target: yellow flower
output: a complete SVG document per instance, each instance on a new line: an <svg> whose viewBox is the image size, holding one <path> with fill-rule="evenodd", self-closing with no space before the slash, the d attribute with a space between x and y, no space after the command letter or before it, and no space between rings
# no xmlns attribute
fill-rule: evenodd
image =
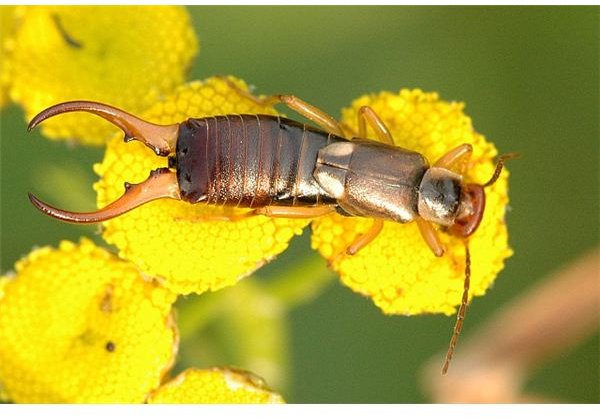
<svg viewBox="0 0 600 418"><path fill-rule="evenodd" d="M84 402L104 403L113 402L143 402L150 391L158 387L162 377L172 364L177 346L177 334L170 309L176 296L141 276L136 267L115 257L86 239L82 239L79 245L66 241L61 242L58 249L44 247L34 251L16 264L16 275L0 278L0 385L13 402L29 403Z"/></svg>
<svg viewBox="0 0 600 418"><path fill-rule="evenodd" d="M195 403L218 404L241 403L245 404L264 403L283 403L281 396L267 388L263 380L250 373L232 369L222 368L215 368L208 370L188 369L170 381L164 384L148 397L148 403L160 404L173 403Z"/></svg>
<svg viewBox="0 0 600 418"><path fill-rule="evenodd" d="M9 58L14 47L14 43L13 34L18 26L23 10L23 7L13 6L0 6L0 109L8 102L8 91L10 82L8 74L9 72Z"/></svg>
<svg viewBox="0 0 600 418"><path fill-rule="evenodd" d="M201 204L192 205L181 201L162 199L145 205L105 223L104 238L119 249L120 256L136 263L146 274L161 278L165 286L177 293L184 294L192 292L201 293L207 290L215 290L234 284L286 249L291 238L300 233L308 221L254 216L235 221L213 220L217 215L243 213L244 210L225 209ZM219 78L212 78L202 82L193 82L183 86L175 93L150 109L142 118L156 123L167 124L183 121L190 117L196 118L213 115L237 113L251 113L276 114L272 108L262 107L243 97ZM150 170L168 165L166 159L156 156L140 142L124 143L120 133L109 142L103 162L94 168L101 178L95 187L98 192L98 206L102 207L123 194L123 182L139 183L147 178ZM240 81L240 88L247 88Z"/></svg>
<svg viewBox="0 0 600 418"><path fill-rule="evenodd" d="M335 260L332 267L340 274L342 282L355 291L371 298L387 314L453 313L460 302L463 290L465 255L462 241L441 231L440 237L447 250L443 257L435 257L423 240L415 223L404 224L385 222L384 228L378 237L355 255ZM360 97L343 111L342 121L357 131L357 113L360 106L370 105L391 131L396 145L422 153L433 163L446 152L463 143L472 144L474 152L465 174L465 182L485 183L494 171L493 159L497 153L495 147L474 130L470 118L463 113L464 104L441 101L436 93L424 93L419 90L402 90L397 94L388 92ZM492 187L486 188L486 209L481 225L469 241L471 256L471 296L483 295L503 267L505 259L511 255L504 216L507 203L507 170ZM312 224L313 231L312 246L331 261L359 235L369 229L373 221L368 219L342 217L337 214L316 219ZM377 138L371 131L367 137Z"/></svg>
<svg viewBox="0 0 600 418"><path fill-rule="evenodd" d="M141 112L184 81L185 75L198 48L187 10L178 6L129 6L125 7L79 6L33 6L26 8L21 25L15 35L12 55L9 64L10 98L24 107L28 120L43 109L59 102L78 99L94 100L111 104L135 113ZM43 134L53 139L75 139L87 144L100 145L105 143L116 130L111 124L89 115L79 113L64 115L48 121L42 125Z"/></svg>

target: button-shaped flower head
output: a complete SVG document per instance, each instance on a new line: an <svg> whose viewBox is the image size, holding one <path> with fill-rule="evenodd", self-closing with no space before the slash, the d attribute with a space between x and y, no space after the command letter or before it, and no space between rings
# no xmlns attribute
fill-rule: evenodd
<svg viewBox="0 0 600 418"><path fill-rule="evenodd" d="M150 391L155 389L172 365L177 347L177 334L171 311L175 296L165 289L143 277L135 266L118 258L83 238L80 244L62 241L58 249L44 247L36 250L17 263L15 275L0 278L0 385L12 401L22 403L55 403L59 402L128 403L143 402Z"/></svg>
<svg viewBox="0 0 600 418"><path fill-rule="evenodd" d="M178 6L129 6L125 7L87 6L33 6L25 8L20 24L11 40L11 52L7 60L8 71L7 75L11 99L23 106L28 119L46 107L64 101L86 99L113 104L133 113L138 113L146 109L163 95L171 92L184 81L185 75L199 47L186 9ZM42 133L53 139L75 139L88 144L103 145L116 129L106 122L85 114L68 114L44 124Z"/></svg>
<svg viewBox="0 0 600 418"><path fill-rule="evenodd" d="M373 223L372 219L343 217L337 214L314 219L312 246L332 263L332 267L340 274L343 283L355 291L371 298L387 314L453 313L461 300L465 275L465 248L461 239L451 236L441 229L439 234L446 251L443 257L436 257L425 243L415 222L406 224L386 222L378 237L355 255L338 257L357 236L367 231ZM342 123L357 131L357 111L363 106L370 106L379 116L391 132L397 146L422 153L432 163L450 150L464 143L473 145L473 153L464 172L464 183L484 184L494 172L493 160L497 153L495 147L473 128L471 119L463 113L464 104L440 100L436 93L425 93L419 90L403 90L398 93L385 92L361 97L353 102L351 106L343 110ZM478 230L468 238L471 255L471 296L483 295L504 265L504 260L511 255L504 216L508 201L507 192L508 172L504 171L497 182L486 189L486 209ZM373 132L369 132L368 138L377 138Z"/></svg>

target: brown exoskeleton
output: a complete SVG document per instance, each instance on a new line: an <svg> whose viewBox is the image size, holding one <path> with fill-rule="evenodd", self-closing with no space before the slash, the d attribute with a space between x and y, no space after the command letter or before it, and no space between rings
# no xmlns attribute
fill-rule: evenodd
<svg viewBox="0 0 600 418"><path fill-rule="evenodd" d="M494 183L499 177L504 161L513 155L502 155L490 180L482 185L463 182L462 173L451 170L471 157L472 145L464 144L448 152L431 166L423 155L393 145L392 135L370 106L359 109L359 135L351 140L346 139L341 125L329 115L293 96L279 95L261 100L239 90L250 99L264 104L282 102L319 125L322 130L277 116L263 115L228 115L191 119L172 125L156 125L108 105L89 101L77 101L58 104L43 111L33 118L28 126L30 130L49 117L67 112L82 111L95 114L115 124L125 132L125 141L140 140L158 155L168 157L168 166L153 170L147 180L138 184L125 184L125 194L104 208L88 213L76 213L54 208L29 194L31 202L44 213L67 222L87 223L104 221L122 214L154 199L171 198L193 203L217 204L252 209L246 216L261 215L275 217L312 218L335 212L348 216L370 217L375 220L372 228L349 245L343 255L353 255L377 237L385 221L405 223L415 221L425 241L437 257L445 252L432 223L443 226L447 233L464 239L466 251L464 291L455 326L443 369L446 372L461 330L467 306L470 281L470 257L466 239L475 232L483 216L485 205L484 188ZM366 139L367 123L372 127L380 141Z"/></svg>

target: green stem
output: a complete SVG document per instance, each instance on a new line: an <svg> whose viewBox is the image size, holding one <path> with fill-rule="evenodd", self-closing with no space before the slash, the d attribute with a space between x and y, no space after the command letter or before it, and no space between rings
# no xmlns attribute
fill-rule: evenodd
<svg viewBox="0 0 600 418"><path fill-rule="evenodd" d="M179 330L180 338L182 342L194 337L205 327L226 311L223 303L223 292L217 292L215 293L207 293L200 295L195 295L187 297L178 301L176 306L177 314L177 325Z"/></svg>
<svg viewBox="0 0 600 418"><path fill-rule="evenodd" d="M308 302L321 293L324 287L329 284L334 276L327 268L326 263L322 258L315 256L310 256L286 271L282 278L262 286L262 290L272 298L277 300L288 310L299 304ZM185 341L193 336L221 315L226 313L227 309L224 299L226 295L227 289L212 293L206 293L200 296L190 296L177 302L178 324L181 340ZM257 274L243 280L251 280L256 283L264 283Z"/></svg>
<svg viewBox="0 0 600 418"><path fill-rule="evenodd" d="M328 268L324 259L314 254L309 257L305 258L283 274L281 279L273 281L264 286L266 291L274 298L279 300L288 310L299 304L308 302L320 294L325 286L329 284L334 275Z"/></svg>

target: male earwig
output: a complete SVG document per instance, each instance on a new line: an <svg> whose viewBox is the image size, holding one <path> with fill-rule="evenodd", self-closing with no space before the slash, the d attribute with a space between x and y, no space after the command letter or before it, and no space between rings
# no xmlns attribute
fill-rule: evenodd
<svg viewBox="0 0 600 418"><path fill-rule="evenodd" d="M245 216L258 215L294 218L313 218L336 211L342 215L375 218L371 229L356 239L340 256L353 255L376 238L386 220L403 223L415 221L425 241L436 256L443 256L444 249L432 224L439 224L448 234L464 239L466 254L464 291L454 330L442 372L446 373L461 330L466 311L470 281L470 257L466 239L475 232L483 216L485 205L484 189L497 181L505 160L514 157L511 153L501 156L491 179L483 185L463 182L462 172L472 152L471 144L464 144L448 152L431 166L423 155L393 145L391 133L371 108L365 106L359 110L359 135L348 141L341 125L329 115L293 96L272 96L262 100L238 89L239 93L254 101L266 104L283 103L319 125L322 130L277 116L263 115L228 115L189 119L183 122L166 126L151 123L108 105L87 101L67 102L50 107L33 118L28 126L29 131L49 117L68 112L81 111L93 113L120 127L125 132L125 141L139 140L160 156L168 156L168 166L153 170L147 180L137 184L125 184L125 194L107 206L91 213L76 213L54 208L29 193L30 201L44 213L67 222L86 223L100 222L113 218L155 199L168 198L189 202L222 205L253 209ZM372 127L381 142L366 139L366 123Z"/></svg>

